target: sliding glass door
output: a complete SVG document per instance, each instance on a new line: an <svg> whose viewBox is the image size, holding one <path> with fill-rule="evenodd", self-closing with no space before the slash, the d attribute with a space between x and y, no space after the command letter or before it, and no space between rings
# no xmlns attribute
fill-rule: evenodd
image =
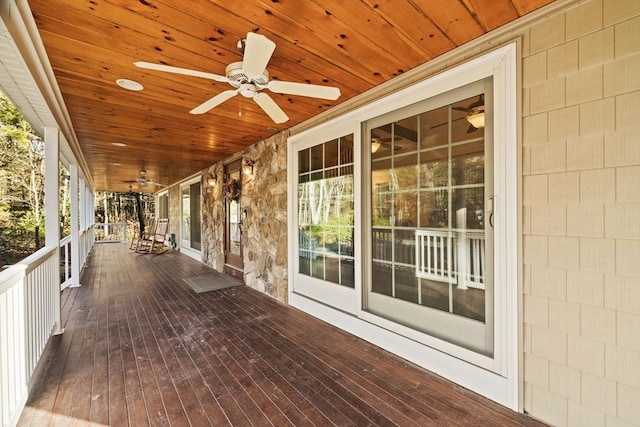
<svg viewBox="0 0 640 427"><path fill-rule="evenodd" d="M490 115L491 80L487 79L368 121L365 133L366 149L370 144L369 204L371 208L368 287L363 294L363 307L367 312L489 357L493 357L493 232L491 210L493 189L492 142L489 120L472 124L470 118L473 114Z"/></svg>

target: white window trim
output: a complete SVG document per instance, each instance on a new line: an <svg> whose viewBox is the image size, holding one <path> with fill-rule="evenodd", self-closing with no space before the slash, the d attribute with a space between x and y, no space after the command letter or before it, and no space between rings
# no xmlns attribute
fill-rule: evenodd
<svg viewBox="0 0 640 427"><path fill-rule="evenodd" d="M288 185L296 189L289 191L289 195L294 194L288 204L290 210L289 215L292 219L289 223L289 235L294 237L290 241L289 249L290 253L289 260L289 277L296 278L290 282L289 291L289 298L293 294L303 295L308 298L328 304L340 310L355 314L359 311L359 293L355 289L328 282L315 278L299 274L298 239L297 221L298 217L297 182L298 172L298 151L324 143L354 133L354 188L361 184L355 180L360 176L361 170L359 158L355 158L356 147L360 138L360 131L355 132L352 123L347 123L343 125L327 127L311 134L295 143L295 149L288 150L288 170L292 172L288 174ZM361 283L361 268L362 256L358 256L361 247L355 247L356 252L354 260L354 283ZM359 221L356 214L354 220L354 231L357 236L358 224L355 222ZM354 206L354 211L359 213L359 206ZM354 193L354 202L359 199Z"/></svg>
<svg viewBox="0 0 640 427"><path fill-rule="evenodd" d="M202 262L202 252L187 246L183 246L182 223L182 214L183 210L182 199L182 191L184 187L188 187L193 184L201 181L201 174L196 175L198 176L185 180L180 183L180 225L179 223L180 231L180 239L179 244L180 252L187 256L196 260ZM202 196L202 185L201 187L201 198ZM202 211L202 206L200 208Z"/></svg>
<svg viewBox="0 0 640 427"><path fill-rule="evenodd" d="M520 384L521 346L519 248L519 215L518 190L520 183L518 172L519 149L517 142L517 46L515 42L497 49L327 122L290 137L288 155L289 236L295 236L297 231L296 211L292 211L297 193L294 183L297 169L293 169L297 156L296 145L302 141L323 141L317 136L327 134L331 128L348 128L348 133L354 133L354 141L360 141L361 122L454 89L466 83L494 76L494 123L495 223L495 260L504 260L495 267L495 281L504 288L495 291L495 347L496 357L493 372L443 352L448 351L456 355L457 350L441 346L430 347L386 328L384 322L371 323L366 320L371 314L360 311L362 296L362 256L356 257L356 314L349 310L337 310L296 293L293 262L289 266L289 303L296 307L375 344L504 405L514 410L522 410ZM359 144L355 144L354 160L355 210L362 214L361 175L362 156ZM355 215L355 235L366 240L362 224L362 215ZM289 260L298 256L293 245L289 245Z"/></svg>

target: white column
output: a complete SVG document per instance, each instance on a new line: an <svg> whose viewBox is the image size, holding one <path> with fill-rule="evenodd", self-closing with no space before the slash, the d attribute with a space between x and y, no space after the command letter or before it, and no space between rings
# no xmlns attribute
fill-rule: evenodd
<svg viewBox="0 0 640 427"><path fill-rule="evenodd" d="M44 164L45 170L45 180L44 187L45 193L44 197L45 213L45 242L46 246L59 246L60 235L59 200L58 202L59 190L58 174L59 172L59 132L57 128L50 127L46 127L44 136L45 144Z"/></svg>
<svg viewBox="0 0 640 427"><path fill-rule="evenodd" d="M71 282L70 287L80 287L79 279L80 271L80 252L79 229L80 225L79 218L79 189L78 168L77 164L69 164L70 180L70 191L71 213Z"/></svg>
<svg viewBox="0 0 640 427"><path fill-rule="evenodd" d="M44 187L45 193L44 197L45 221L45 243L46 247L55 247L59 248L60 234L59 187L59 129L52 127L46 127L44 131L45 152L44 155L45 178ZM60 334L64 332L61 321L61 303L58 276L56 272L56 280L55 284L57 292L53 292L54 298L53 305L55 326L54 324L53 335ZM59 265L60 254L59 249L55 251L55 265Z"/></svg>

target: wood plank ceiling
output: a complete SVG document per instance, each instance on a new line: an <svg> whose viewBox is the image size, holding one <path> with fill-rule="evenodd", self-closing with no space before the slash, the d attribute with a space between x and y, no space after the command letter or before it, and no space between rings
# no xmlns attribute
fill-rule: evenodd
<svg viewBox="0 0 640 427"><path fill-rule="evenodd" d="M126 191L144 170L148 180L164 185L172 184L277 132L297 124L544 5L553 0L211 0L28 0L97 191ZM191 109L221 92L232 88L228 84L200 78L137 68L132 64L138 60L224 75L227 64L243 60L235 44L250 31L264 35L277 44L268 66L271 79L334 86L340 89L342 96L335 101L269 93L291 120L278 126L250 99L238 96L201 115L188 114ZM141 92L126 91L114 83L119 78L133 79L145 86ZM141 188L134 182L134 191L158 191L158 184ZM111 143L127 144L121 148Z"/></svg>

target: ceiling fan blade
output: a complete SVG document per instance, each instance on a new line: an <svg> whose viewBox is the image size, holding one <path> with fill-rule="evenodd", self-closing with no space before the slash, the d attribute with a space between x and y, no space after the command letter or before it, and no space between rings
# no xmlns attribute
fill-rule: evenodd
<svg viewBox="0 0 640 427"><path fill-rule="evenodd" d="M264 36L250 32L247 34L244 51L243 62L243 72L251 79L255 79L261 76L265 69L269 61L276 46L275 43Z"/></svg>
<svg viewBox="0 0 640 427"><path fill-rule="evenodd" d="M196 107L189 112L192 114L201 114L205 113L224 102L233 97L239 92L239 88L235 90L228 90L221 93L211 98L200 105Z"/></svg>
<svg viewBox="0 0 640 427"><path fill-rule="evenodd" d="M273 80L268 82L268 87L272 92L277 93L296 95L332 100L337 99L341 94L339 88L335 87L299 83Z"/></svg>
<svg viewBox="0 0 640 427"><path fill-rule="evenodd" d="M289 117L284 112L275 102L268 94L262 92L257 94L253 97L254 101L265 111L274 122L279 124L288 121Z"/></svg>
<svg viewBox="0 0 640 427"><path fill-rule="evenodd" d="M134 63L136 67L152 70L166 72L204 78L220 82L227 82L229 81L227 77L211 73L193 70L184 68L176 67L160 64L139 61Z"/></svg>

